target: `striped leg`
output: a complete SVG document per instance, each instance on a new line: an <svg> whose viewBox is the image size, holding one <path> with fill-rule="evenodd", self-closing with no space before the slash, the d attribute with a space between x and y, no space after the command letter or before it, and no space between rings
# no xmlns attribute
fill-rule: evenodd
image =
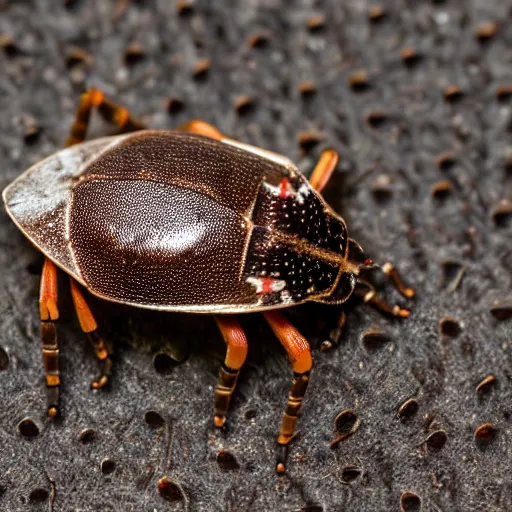
<svg viewBox="0 0 512 512"><path fill-rule="evenodd" d="M325 149L322 153L320 158L311 175L309 180L312 187L319 192L321 192L327 184L332 175L332 174L335 169L339 159L339 154L335 151L331 149Z"/></svg>
<svg viewBox="0 0 512 512"><path fill-rule="evenodd" d="M105 97L101 90L90 88L81 96L75 119L70 131L70 135L66 142L66 146L70 146L84 141L89 123L92 109L96 108L104 120L114 124L123 132L128 132L143 129L144 125L132 117L127 109L112 102Z"/></svg>
<svg viewBox="0 0 512 512"><path fill-rule="evenodd" d="M294 380L288 398L287 407L284 413L280 433L278 439L278 443L280 446L276 467L278 473L284 474L287 455L287 448L290 441L294 438L298 416L307 387L309 380L309 375L312 365L312 361L310 347L307 341L287 319L280 313L276 311L268 311L263 314L276 336L287 351L294 373Z"/></svg>
<svg viewBox="0 0 512 512"><path fill-rule="evenodd" d="M226 415L232 395L236 386L238 376L241 368L245 361L248 349L246 336L235 316L216 316L215 318L218 326L222 334L227 346L227 351L225 361L219 372L219 381L216 387L215 394L215 413L214 422L216 427L222 427L225 423Z"/></svg>
<svg viewBox="0 0 512 512"><path fill-rule="evenodd" d="M41 324L41 332L43 363L45 368L47 397L47 412L50 417L56 417L59 412L59 392L60 384L59 361L59 353L58 342L55 323L59 318L59 313L57 304L58 296L57 269L54 263L50 259L45 259L41 279L39 305Z"/></svg>
<svg viewBox="0 0 512 512"><path fill-rule="evenodd" d="M404 318L408 317L410 314L409 310L402 308L398 305L391 305L381 297L377 293L373 285L362 279L358 278L357 280L357 284L359 288L358 292L362 297L363 302L369 304L379 311L388 315Z"/></svg>
<svg viewBox="0 0 512 512"><path fill-rule="evenodd" d="M106 384L111 373L112 362L110 358L111 352L103 340L98 331L98 327L95 319L81 291L79 286L73 278L70 278L71 289L71 293L76 313L82 330L87 336L89 341L93 347L97 358L101 364L101 372L98 378L91 382L91 386L94 390L102 387Z"/></svg>

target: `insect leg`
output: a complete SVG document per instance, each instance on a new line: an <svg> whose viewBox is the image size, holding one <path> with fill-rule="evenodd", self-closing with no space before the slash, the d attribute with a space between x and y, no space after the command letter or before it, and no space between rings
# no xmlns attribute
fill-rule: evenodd
<svg viewBox="0 0 512 512"><path fill-rule="evenodd" d="M328 339L323 341L320 347L320 351L325 351L329 350L334 346L338 344L341 334L346 323L347 319L346 313L343 310L337 320L335 327L330 331Z"/></svg>
<svg viewBox="0 0 512 512"><path fill-rule="evenodd" d="M216 316L215 319L225 341L227 346L227 351L224 363L221 368L219 374L219 381L215 390L215 413L214 422L216 427L221 427L225 424L226 416L230 401L236 385L240 369L245 361L248 349L246 336L235 316Z"/></svg>
<svg viewBox="0 0 512 512"><path fill-rule="evenodd" d="M47 258L44 263L42 273L40 289L39 307L40 311L41 327L42 352L46 378L47 400L47 412L50 417L56 417L59 411L59 390L60 384L59 361L59 350L56 329L56 322L59 318L59 313L57 305L58 295L57 269L54 263Z"/></svg>
<svg viewBox="0 0 512 512"><path fill-rule="evenodd" d="M111 352L103 340L99 333L96 321L78 285L75 280L70 278L71 289L71 293L75 309L82 331L86 333L89 341L93 347L97 358L101 364L101 372L98 378L91 382L91 386L94 390L102 387L106 384L111 373L112 362L110 358Z"/></svg>
<svg viewBox="0 0 512 512"><path fill-rule="evenodd" d="M295 432L298 415L307 387L309 380L309 375L312 365L312 361L310 347L307 341L287 319L280 313L276 311L267 311L262 313L275 334L286 350L290 359L294 373L294 378L288 398L287 407L283 416L278 442L280 446L280 451L277 458L276 469L278 473L284 473L287 455L287 448L289 443L295 436Z"/></svg>
<svg viewBox="0 0 512 512"><path fill-rule="evenodd" d="M378 310L389 315L405 318L410 315L410 310L404 309L397 305L391 305L385 301L382 297L378 296L374 287L368 282L358 278L357 283L360 287L358 293L362 295L363 302L368 303ZM366 288L366 291L361 291L361 288Z"/></svg>
<svg viewBox="0 0 512 512"><path fill-rule="evenodd" d="M81 95L80 100L75 119L70 131L70 135L66 142L66 146L70 146L84 141L89 123L92 109L96 108L104 120L114 124L124 132L128 132L143 129L144 125L132 117L127 109L112 102L105 97L102 91L94 88L89 88L86 92Z"/></svg>
<svg viewBox="0 0 512 512"><path fill-rule="evenodd" d="M339 154L335 151L331 149L325 149L322 153L320 158L311 175L309 180L312 187L319 192L321 192L327 184L335 169L339 159Z"/></svg>
<svg viewBox="0 0 512 512"><path fill-rule="evenodd" d="M391 263L387 262L382 267L383 272L387 275L397 290L406 298L413 298L415 294L415 290L412 288L407 286L402 279L395 268Z"/></svg>
<svg viewBox="0 0 512 512"><path fill-rule="evenodd" d="M207 123L204 121L196 119L181 125L177 128L179 131L183 131L197 134L201 135L217 140L222 140L227 138L225 135L212 125Z"/></svg>

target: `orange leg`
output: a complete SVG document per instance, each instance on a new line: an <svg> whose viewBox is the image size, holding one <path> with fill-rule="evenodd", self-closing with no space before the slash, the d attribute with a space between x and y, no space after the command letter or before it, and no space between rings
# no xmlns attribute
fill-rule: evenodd
<svg viewBox="0 0 512 512"><path fill-rule="evenodd" d="M276 336L287 351L294 373L294 380L288 398L287 408L284 413L280 432L278 440L281 450L278 456L276 467L277 473L284 473L287 454L287 446L294 437L298 415L307 387L309 380L309 375L312 365L312 361L310 347L307 341L287 319L280 313L276 311L268 311L263 314Z"/></svg>
<svg viewBox="0 0 512 512"><path fill-rule="evenodd" d="M312 187L319 192L321 192L327 184L332 174L335 169L339 159L339 156L337 152L331 149L325 149L322 153L320 158L311 175L309 180Z"/></svg>
<svg viewBox="0 0 512 512"><path fill-rule="evenodd" d="M105 121L115 124L123 132L128 132L143 129L144 125L132 117L127 109L116 104L105 98L103 92L97 89L90 88L81 96L75 119L70 131L70 135L66 142L66 146L70 146L84 141L89 123L92 109L96 108Z"/></svg>
<svg viewBox="0 0 512 512"><path fill-rule="evenodd" d="M397 305L391 305L378 295L375 289L371 284L364 280L358 278L357 283L360 288L358 292L362 297L363 302L372 305L376 309L386 314L403 318L410 316L410 311ZM366 288L367 290L363 292L362 287Z"/></svg>
<svg viewBox="0 0 512 512"><path fill-rule="evenodd" d="M221 427L225 424L226 416L230 401L235 388L240 370L245 361L248 349L246 336L235 316L216 316L215 318L218 326L222 334L227 346L227 351L225 361L219 372L219 380L215 392L215 412L214 423L216 427Z"/></svg>
<svg viewBox="0 0 512 512"><path fill-rule="evenodd" d="M57 269L54 263L50 259L45 259L41 279L39 305L41 324L41 331L43 362L45 370L47 394L47 412L50 417L56 417L59 411L59 392L60 384L59 361L59 349L55 323L59 318L59 313L57 305L58 295Z"/></svg>
<svg viewBox="0 0 512 512"><path fill-rule="evenodd" d="M383 272L387 275L397 290L406 298L413 298L415 295L415 290L412 288L407 286L402 279L395 268L392 263L386 262L382 267Z"/></svg>
<svg viewBox="0 0 512 512"><path fill-rule="evenodd" d="M205 136L213 139L218 140L226 139L227 137L218 130L218 129L202 120L192 120L178 127L178 130L197 134Z"/></svg>
<svg viewBox="0 0 512 512"><path fill-rule="evenodd" d="M94 389L102 388L108 381L111 371L112 363L110 357L111 353L99 333L96 321L81 291L79 286L74 279L70 278L71 289L71 293L75 309L82 331L87 334L88 339L94 349L97 359L102 363L100 376L91 383L91 387Z"/></svg>

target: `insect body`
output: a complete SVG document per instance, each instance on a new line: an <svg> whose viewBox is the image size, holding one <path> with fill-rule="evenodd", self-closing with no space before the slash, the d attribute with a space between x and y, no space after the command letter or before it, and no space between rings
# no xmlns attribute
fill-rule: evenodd
<svg viewBox="0 0 512 512"><path fill-rule="evenodd" d="M58 318L56 279L56 265L70 275L72 295L82 329L87 333L102 364L102 373L92 387L103 387L110 373L109 349L99 335L96 323L80 287L103 299L150 309L214 314L228 347L215 398L215 424L222 427L239 372L248 351L245 335L233 314L261 311L289 354L295 375L278 441L285 448L293 437L298 413L308 383L311 358L308 343L277 309L312 301L334 304L344 303L357 285L360 268L372 264L356 243L349 239L345 223L325 202L319 193L337 163L337 154L329 149L323 155L309 183L288 158L226 138L211 126L196 120L180 131L146 130L83 142L91 108L97 107L102 115L126 130L142 127L123 109L107 101L99 91L91 90L83 95L68 147L35 165L4 190L3 196L9 215L29 240L46 256L41 286L40 309L42 324L43 353L48 391L48 413L54 417L58 412L58 390L60 382L55 322ZM371 288L365 300L382 305ZM404 317L408 312L395 306L388 311ZM285 449L278 460L278 471L284 471ZM392 267L389 276L402 285Z"/></svg>

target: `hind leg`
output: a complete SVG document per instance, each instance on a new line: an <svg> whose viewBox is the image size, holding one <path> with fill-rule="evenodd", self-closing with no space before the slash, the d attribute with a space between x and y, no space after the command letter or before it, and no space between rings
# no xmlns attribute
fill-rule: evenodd
<svg viewBox="0 0 512 512"><path fill-rule="evenodd" d="M71 292L72 297L76 313L82 330L86 335L94 350L96 356L101 366L101 372L97 379L92 381L91 386L94 390L102 387L106 384L111 373L112 362L110 357L112 352L107 346L100 335L96 321L81 291L79 286L73 278L70 278Z"/></svg>
<svg viewBox="0 0 512 512"><path fill-rule="evenodd" d="M108 100L102 91L94 88L89 88L85 93L81 95L74 122L71 128L69 137L66 142L67 147L84 141L86 136L92 110L96 108L104 120L116 125L122 132L128 132L143 129L144 125L132 117L127 109Z"/></svg>
<svg viewBox="0 0 512 512"><path fill-rule="evenodd" d="M57 269L54 263L50 259L45 259L41 279L39 305L41 325L41 335L43 362L45 370L45 375L47 395L47 412L50 417L55 417L59 412L60 379L59 364L59 349L56 328L56 323L59 318L59 313L57 305L58 296Z"/></svg>

